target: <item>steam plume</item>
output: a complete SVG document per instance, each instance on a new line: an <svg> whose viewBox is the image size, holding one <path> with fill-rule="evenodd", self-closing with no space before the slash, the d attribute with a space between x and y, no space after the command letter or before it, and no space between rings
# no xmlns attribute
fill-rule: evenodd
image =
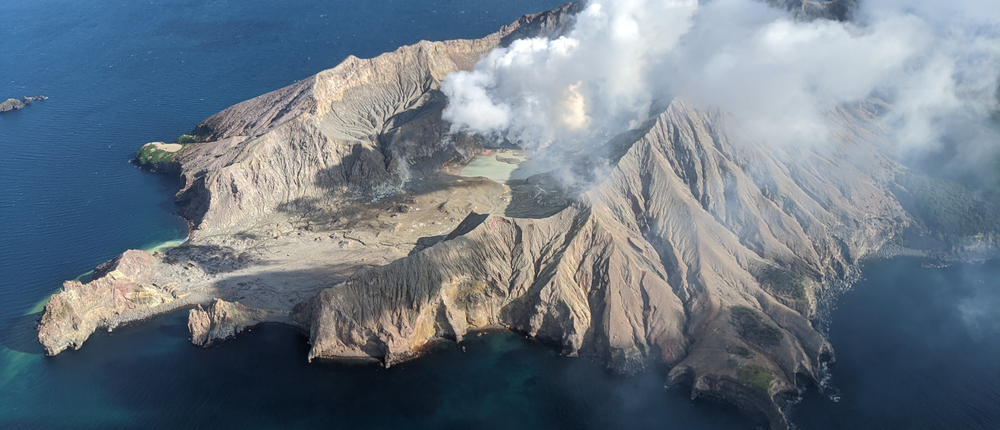
<svg viewBox="0 0 1000 430"><path fill-rule="evenodd" d="M980 152L996 148L994 131L982 126L996 108L997 81L1000 76L1000 4L991 0L932 1L928 0L864 0L846 21L797 19L788 12L754 0L591 0L578 16L572 32L555 40L540 38L521 40L492 52L471 71L451 74L441 86L450 101L444 113L454 130L499 135L535 150L557 143L581 145L605 140L608 136L633 128L649 117L653 106L678 96L699 107L719 108L731 114L751 137L772 144L799 145L826 142L831 130L822 112L836 105L877 97L891 106L883 119L890 128L890 138L900 152L933 150L945 135L963 132Z"/></svg>

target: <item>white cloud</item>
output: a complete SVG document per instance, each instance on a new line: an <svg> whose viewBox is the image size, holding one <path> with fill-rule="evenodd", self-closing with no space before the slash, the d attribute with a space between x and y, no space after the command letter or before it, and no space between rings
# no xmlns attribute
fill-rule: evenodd
<svg viewBox="0 0 1000 430"><path fill-rule="evenodd" d="M786 12L754 0L591 0L579 15L573 30L561 39L523 39L491 53L471 71L449 75L442 87L450 101L444 117L453 123L453 129L484 133L497 133L530 148L544 148L555 142L578 145L599 142L646 120L653 103L680 96L697 105L727 110L753 137L776 144L813 144L826 141L830 133L823 112L835 105L877 96L889 103L892 111L885 119L900 150L933 148L944 134L966 122L982 121L996 106L996 87L1000 72L1000 2L979 0L938 1L924 0L863 0L853 22L795 20Z"/></svg>

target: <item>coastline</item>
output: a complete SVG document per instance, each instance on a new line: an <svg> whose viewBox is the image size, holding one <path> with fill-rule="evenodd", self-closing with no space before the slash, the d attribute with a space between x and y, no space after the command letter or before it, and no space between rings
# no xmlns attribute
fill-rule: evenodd
<svg viewBox="0 0 1000 430"><path fill-rule="evenodd" d="M183 239L178 239L154 242L138 249L142 250L151 254L165 252L171 249L188 243L193 237L193 230L190 229L192 223L185 219L189 227L187 236ZM24 314L25 316L43 312L46 305L52 297L60 291L63 287L58 287L38 302ZM86 279L94 274L94 269L91 269L70 280L71 281L82 282Z"/></svg>

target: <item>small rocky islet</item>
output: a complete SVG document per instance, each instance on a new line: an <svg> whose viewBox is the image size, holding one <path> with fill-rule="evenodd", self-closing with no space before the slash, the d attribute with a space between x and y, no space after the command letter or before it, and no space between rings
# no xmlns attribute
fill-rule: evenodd
<svg viewBox="0 0 1000 430"><path fill-rule="evenodd" d="M48 100L48 96L39 95L37 96L24 96L22 99L10 98L0 103L0 113L4 113L23 109L24 108L36 101Z"/></svg>

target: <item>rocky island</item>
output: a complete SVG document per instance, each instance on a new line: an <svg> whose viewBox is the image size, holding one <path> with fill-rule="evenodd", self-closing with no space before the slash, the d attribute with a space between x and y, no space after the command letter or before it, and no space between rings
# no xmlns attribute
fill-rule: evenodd
<svg viewBox="0 0 1000 430"><path fill-rule="evenodd" d="M605 141L611 171L586 187L564 188L547 172L507 183L459 175L460 167L480 153L492 154L499 144L479 135L453 134L441 115L447 101L439 86L449 73L470 69L491 50L525 37L557 37L570 29L583 4L573 3L545 13L529 15L482 39L417 43L372 59L348 58L341 64L290 86L238 104L207 119L175 143L154 142L140 148L135 162L146 169L180 176L184 186L175 201L193 229L189 242L159 255L132 250L97 268L90 283L68 282L47 304L37 334L48 355L80 347L94 331L189 306L192 343L207 346L265 320L295 325L310 333L310 359L368 359L389 365L416 356L426 344L444 339L459 341L475 330L510 329L540 340L570 356L589 357L625 374L653 365L671 366L670 382L690 385L692 395L734 403L779 430L790 427L781 406L821 379L821 364L833 358L833 349L813 324L819 299L832 282L855 274L858 263L918 227L908 205L907 168L888 156L878 114L885 109L877 100L834 108L825 113L835 125L835 146L804 146L793 154L742 136L724 111L693 107L681 97L666 102L642 125ZM835 14L842 2L781 4L805 14ZM519 162L497 155L499 163Z"/></svg>
<svg viewBox="0 0 1000 430"><path fill-rule="evenodd" d="M47 100L48 97L40 95L38 96L24 96L21 100L14 98L7 99L6 101L0 102L0 113L8 112L22 109L27 106L30 105L35 101Z"/></svg>

